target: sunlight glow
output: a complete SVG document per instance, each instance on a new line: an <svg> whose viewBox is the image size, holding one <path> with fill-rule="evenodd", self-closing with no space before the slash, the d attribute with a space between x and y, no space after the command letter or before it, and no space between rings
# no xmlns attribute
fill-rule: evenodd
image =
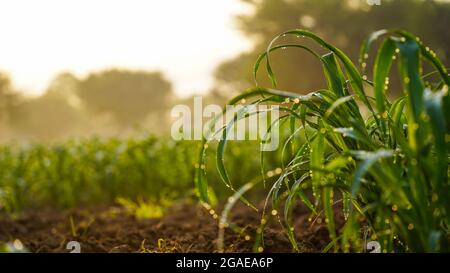
<svg viewBox="0 0 450 273"><path fill-rule="evenodd" d="M52 0L28 1L24 0L1 0L0 5L0 71L9 73L17 87L30 94L39 94L44 92L49 81L58 73L64 71L72 72L81 77L92 71L114 67L134 69L161 69L169 79L173 81L176 94L187 95L206 91L211 87L213 80L212 74L215 67L222 61L250 48L250 42L240 35L233 22L233 15L248 12L248 7L235 0Z"/></svg>

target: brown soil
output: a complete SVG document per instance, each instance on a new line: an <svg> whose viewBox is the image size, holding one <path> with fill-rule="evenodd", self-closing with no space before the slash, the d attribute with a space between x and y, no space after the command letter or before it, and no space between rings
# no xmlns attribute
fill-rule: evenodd
<svg viewBox="0 0 450 273"><path fill-rule="evenodd" d="M18 238L31 252L70 252L66 248L66 244L73 240L81 243L81 252L210 252L217 252L218 220L211 216L208 210L199 205L183 203L172 206L162 219L137 219L121 208L117 207L89 209L74 209L63 212L51 210L45 210L34 213L28 212L14 218L5 214L0 214L0 243L10 242ZM232 222L245 229L246 234L239 234L229 228L226 230L224 248L225 252L251 252L255 233L260 221L260 215L251 209L239 204L232 211ZM295 208L293 215L295 220L296 236L303 252L317 252L324 248L329 241L327 229L323 223L312 223L308 221L310 214L305 208ZM293 252L291 245L274 216L264 231L264 252ZM70 219L72 220L76 235L74 234Z"/></svg>

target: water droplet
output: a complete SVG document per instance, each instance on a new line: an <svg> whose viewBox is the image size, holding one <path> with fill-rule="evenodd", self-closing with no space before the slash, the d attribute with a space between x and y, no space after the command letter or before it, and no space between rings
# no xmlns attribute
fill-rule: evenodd
<svg viewBox="0 0 450 273"><path fill-rule="evenodd" d="M428 115L424 112L422 112L422 114L420 116L422 120L428 122L430 119L429 115Z"/></svg>
<svg viewBox="0 0 450 273"><path fill-rule="evenodd" d="M282 173L282 169L280 168L276 168L275 170L275 174L281 174Z"/></svg>
<svg viewBox="0 0 450 273"><path fill-rule="evenodd" d="M434 202L438 201L438 195L435 193L433 193L432 196L432 202Z"/></svg>
<svg viewBox="0 0 450 273"><path fill-rule="evenodd" d="M22 242L20 240L16 239L15 241L14 239L13 245L15 249L21 251L19 250L23 250L24 247L23 246Z"/></svg>
<svg viewBox="0 0 450 273"><path fill-rule="evenodd" d="M439 209L437 208L436 208L433 213L433 214L435 217L439 217L440 215L441 214Z"/></svg>

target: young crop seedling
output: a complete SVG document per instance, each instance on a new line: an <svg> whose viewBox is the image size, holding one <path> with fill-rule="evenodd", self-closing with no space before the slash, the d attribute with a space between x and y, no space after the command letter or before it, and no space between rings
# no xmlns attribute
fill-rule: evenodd
<svg viewBox="0 0 450 273"><path fill-rule="evenodd" d="M450 252L450 186L449 181L450 133L450 76L436 54L414 35L402 30L383 30L372 33L362 45L358 68L344 52L309 31L297 29L288 31L275 38L257 60L253 70L255 79L261 64L266 60L266 69L274 88L257 86L232 99L228 104L233 105L245 100L248 105L271 104L279 105L280 115L276 122L287 125L288 131L285 143L281 146L282 154L291 154L278 171L271 171L267 178L264 163L264 152L261 152L262 181L268 191L260 228L255 241L254 251L264 251L264 228L269 217L277 217L294 249L300 251L292 214L293 207L299 201L311 210L312 218L323 217L329 232L330 243L323 251L357 252L366 250L366 238L361 230L366 226L370 239L379 242L382 252ZM327 87L305 95L276 90L277 82L270 60L270 52L288 48L302 49L313 55L321 63ZM217 170L222 180L233 192L230 203L239 199L250 205L244 195L257 181L245 185L243 189L235 189L228 173L224 159L227 141L226 137L219 141L216 153ZM210 188L207 181L205 168L197 168L195 177L198 193L202 201L209 202ZM398 75L402 92L397 98L391 99L390 77L394 63L398 65ZM279 44L285 38L301 38L311 40L323 54L313 47L295 43ZM378 45L371 73L367 72L370 52L374 44ZM202 144L198 164L204 166L206 151ZM335 220L340 214L344 219L343 227L338 227ZM205 135L203 144L210 142ZM229 126L224 126L223 131L229 130ZM232 205L227 207L227 215ZM343 213L337 213L338 207Z"/></svg>

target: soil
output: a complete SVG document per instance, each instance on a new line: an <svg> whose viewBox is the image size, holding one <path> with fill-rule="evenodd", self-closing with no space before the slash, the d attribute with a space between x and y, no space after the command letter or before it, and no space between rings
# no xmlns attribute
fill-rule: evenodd
<svg viewBox="0 0 450 273"><path fill-rule="evenodd" d="M9 242L19 239L30 252L71 252L65 248L69 241L78 241L81 246L81 252L217 252L218 224L218 219L214 219L210 212L201 205L183 202L172 206L161 219L138 219L120 207L101 207L86 209L73 209L65 211L49 210L43 210L36 212L26 212L15 217L5 214L0 214L0 243ZM230 228L225 229L224 252L252 252L254 238L261 219L258 213L244 205L236 205L231 214L232 222L245 229L245 233L240 234ZM301 252L319 252L329 243L328 231L324 223L320 221L309 221L310 213L303 207L294 208L293 215L296 237L301 247ZM264 252L293 252L292 247L275 216L271 218L264 231ZM337 226L342 226L342 217L336 216Z"/></svg>

